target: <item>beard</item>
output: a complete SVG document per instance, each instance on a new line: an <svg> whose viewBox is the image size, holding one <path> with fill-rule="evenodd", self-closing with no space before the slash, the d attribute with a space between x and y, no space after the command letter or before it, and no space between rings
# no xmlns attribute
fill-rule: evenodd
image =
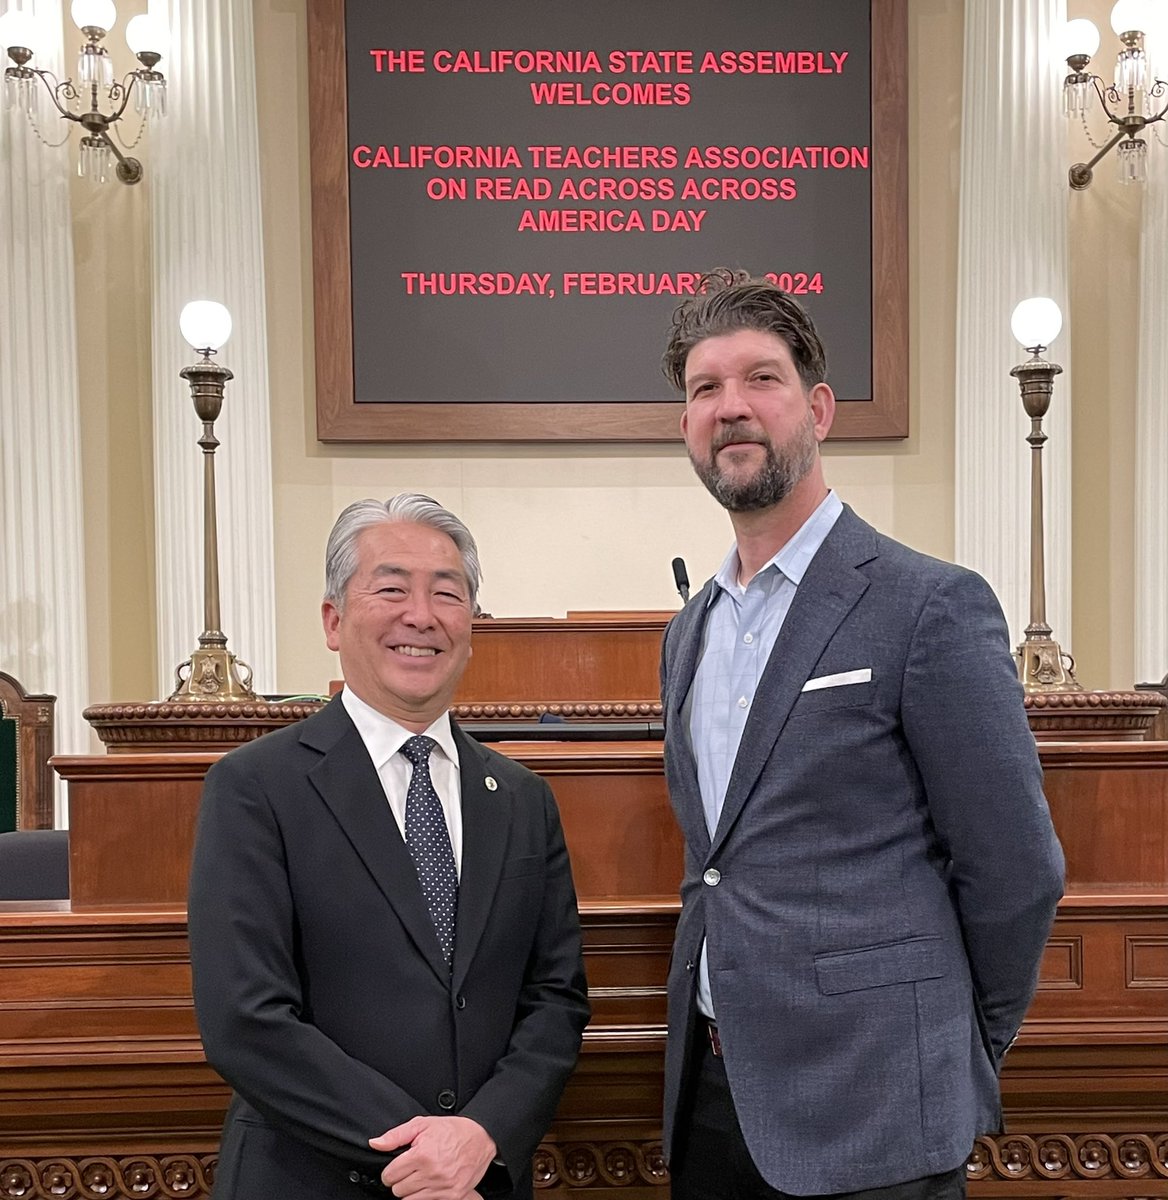
<svg viewBox="0 0 1168 1200"><path fill-rule="evenodd" d="M766 433L753 431L743 423L728 425L715 436L708 459L700 460L690 451L691 462L700 480L723 508L734 513L752 512L771 508L782 502L806 476L814 464L818 451L813 414L808 410L805 421L778 450ZM746 442L761 445L765 452L764 461L749 475L741 475L734 471L720 468L717 461L718 452L726 445Z"/></svg>

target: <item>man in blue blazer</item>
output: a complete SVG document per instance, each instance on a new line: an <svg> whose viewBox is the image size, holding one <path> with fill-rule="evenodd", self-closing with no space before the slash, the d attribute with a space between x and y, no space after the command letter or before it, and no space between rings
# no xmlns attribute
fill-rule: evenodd
<svg viewBox="0 0 1168 1200"><path fill-rule="evenodd" d="M1036 988L1039 961L1062 889L1063 860L1042 792L1041 771L1000 609L987 583L968 570L924 556L874 531L827 489L819 452L835 413L822 345L808 316L794 300L764 280L720 270L676 314L663 369L685 396L682 430L695 471L730 516L736 542L719 571L669 624L662 651L667 783L687 848L682 905L670 975L665 1127L675 1200L863 1193L865 1200L947 1200L964 1194L964 1163L977 1134L1001 1128L998 1070Z"/></svg>
<svg viewBox="0 0 1168 1200"><path fill-rule="evenodd" d="M475 542L462 522L426 496L400 495L387 502L359 501L341 513L328 542L323 620L328 646L339 652L346 688L320 714L229 753L207 774L188 900L196 1008L207 1057L233 1088L215 1183L215 1200L356 1200L365 1192L428 1200L532 1196L531 1154L548 1127L578 1051L588 1014L576 900L556 804L545 781L465 736L447 711L467 661L480 572Z"/></svg>

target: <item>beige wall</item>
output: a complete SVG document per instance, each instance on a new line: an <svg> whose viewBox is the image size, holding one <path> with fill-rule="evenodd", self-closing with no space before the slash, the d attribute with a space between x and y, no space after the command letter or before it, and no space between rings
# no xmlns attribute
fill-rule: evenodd
<svg viewBox="0 0 1168 1200"><path fill-rule="evenodd" d="M278 613L278 687L288 691L315 690L338 672L321 642L318 617L323 542L336 511L352 499L416 488L437 496L466 519L479 539L485 567L484 606L496 615L561 614L568 608L668 608L676 604L668 560L683 554L695 582L714 570L730 540L726 519L694 479L680 447L324 446L315 440L305 0L255 0L271 388ZM82 376L93 699L139 699L153 692L153 580L149 390L148 184L135 191L109 185L96 197L79 189L75 197L79 306L105 309L98 327L82 329L82 354L101 365ZM903 443L831 445L827 473L844 498L882 529L930 553L949 557L953 547L953 389L962 0L910 0L910 391L912 436ZM1075 642L1090 686L1129 684L1131 543L1130 446L1107 398L1119 389L1130 396L1132 370L1120 347L1131 334L1131 318L1110 294L1122 285L1111 276L1111 220L1134 227L1131 197L1115 196L1105 169L1093 192L1075 199L1075 320L1101 329L1099 340L1080 338L1076 359L1075 456L1087 478L1076 496L1076 559L1092 562L1076 571ZM183 384L174 380L174 402L186 403Z"/></svg>
<svg viewBox="0 0 1168 1200"><path fill-rule="evenodd" d="M1133 680L1135 466L1135 402L1138 343L1139 231L1143 188L1117 183L1114 150L1097 166L1091 188L1071 196L1069 228L1072 319L1074 323L1073 459L1076 483L1072 548L1074 567L1073 628L1066 639L1076 656L1079 678L1087 687L1127 687ZM1109 23L1113 0L1068 0L1068 17L1089 17L1101 31L1101 49L1093 67L1105 78L1110 77L1116 42ZM1080 125L1070 129L1068 162L1089 160L1095 153ZM1100 146L1108 139L1097 113L1088 125ZM1149 135L1149 154L1168 152Z"/></svg>

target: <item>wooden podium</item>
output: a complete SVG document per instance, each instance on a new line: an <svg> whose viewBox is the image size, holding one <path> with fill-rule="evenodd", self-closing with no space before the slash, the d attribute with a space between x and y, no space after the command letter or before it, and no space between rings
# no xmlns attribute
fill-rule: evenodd
<svg viewBox="0 0 1168 1200"><path fill-rule="evenodd" d="M216 754L73 756L54 761L71 794L71 902L0 905L0 1198L207 1197L228 1090L203 1061L192 1010L185 930L185 882L202 777ZM1008 1133L979 1140L970 1163L971 1196L1168 1197L1168 743L1042 745L1048 799L1067 854L1069 887L1044 958L1040 991L1002 1075ZM666 979L683 851L668 805L659 741L506 743L498 748L550 780L559 802L580 899L593 1017L578 1066L535 1164L537 1187L551 1195L657 1197L668 1195L659 1133ZM561 704L570 719L624 719L655 703L656 649L663 617L587 617L561 622L492 623L492 633L476 627L475 656L458 701L464 720L535 715ZM488 671L516 656L546 672L524 697L520 673L492 692Z"/></svg>

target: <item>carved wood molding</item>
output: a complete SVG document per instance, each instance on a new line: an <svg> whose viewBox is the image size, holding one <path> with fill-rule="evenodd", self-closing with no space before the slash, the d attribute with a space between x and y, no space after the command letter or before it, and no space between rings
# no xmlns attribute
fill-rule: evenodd
<svg viewBox="0 0 1168 1200"><path fill-rule="evenodd" d="M458 721L493 720L537 720L545 714L566 718L585 718L595 720L620 719L633 719L662 716L663 708L659 701L638 700L606 701L571 701L550 700L526 702L491 702L457 703L450 709Z"/></svg>
<svg viewBox="0 0 1168 1200"><path fill-rule="evenodd" d="M1114 691L1084 691L1057 693L1034 693L1025 695L1025 705L1030 728L1037 740L1076 741L1143 741L1147 731L1167 701L1156 692Z"/></svg>
<svg viewBox="0 0 1168 1200"><path fill-rule="evenodd" d="M666 1186L670 1180L660 1140L646 1141L633 1140L596 1143L567 1143L563 1145L541 1144L537 1149L533 1162L534 1185L536 1189L563 1188L592 1188L642 1186Z"/></svg>
<svg viewBox="0 0 1168 1200"><path fill-rule="evenodd" d="M1161 1180L1168 1180L1168 1133L1150 1134L1088 1134L1076 1136L1055 1133L1042 1135L1002 1135L978 1138L967 1164L969 1181L1057 1181L1062 1188L1086 1180L1126 1180L1155 1186L1158 1194L1163 1194ZM1132 1195L1152 1195L1138 1186L1133 1189Z"/></svg>
<svg viewBox="0 0 1168 1200"><path fill-rule="evenodd" d="M206 1200L210 1197L218 1155L177 1154L160 1156L144 1155L106 1157L19 1159L0 1159L0 1196L5 1200L109 1200L126 1196L141 1197L148 1200L165 1197L169 1200Z"/></svg>
<svg viewBox="0 0 1168 1200"><path fill-rule="evenodd" d="M268 702L258 699L253 702L212 703L168 701L154 703L98 704L87 707L82 713L111 753L228 749L308 717L323 707L323 701Z"/></svg>
<svg viewBox="0 0 1168 1200"><path fill-rule="evenodd" d="M1083 1184L1097 1181L1132 1182L1131 1196L1163 1195L1168 1173L1168 1132L1161 1133L1000 1135L978 1138L966 1167L971 1184L1004 1182L1029 1184L1028 1195L1047 1195L1035 1186L1050 1182L1050 1196L1077 1192ZM217 1155L150 1155L0 1159L0 1200L105 1200L125 1196L174 1200L208 1200L214 1180ZM538 1190L664 1187L670 1182L660 1139L619 1141L544 1143L537 1148L533 1164L534 1185Z"/></svg>

